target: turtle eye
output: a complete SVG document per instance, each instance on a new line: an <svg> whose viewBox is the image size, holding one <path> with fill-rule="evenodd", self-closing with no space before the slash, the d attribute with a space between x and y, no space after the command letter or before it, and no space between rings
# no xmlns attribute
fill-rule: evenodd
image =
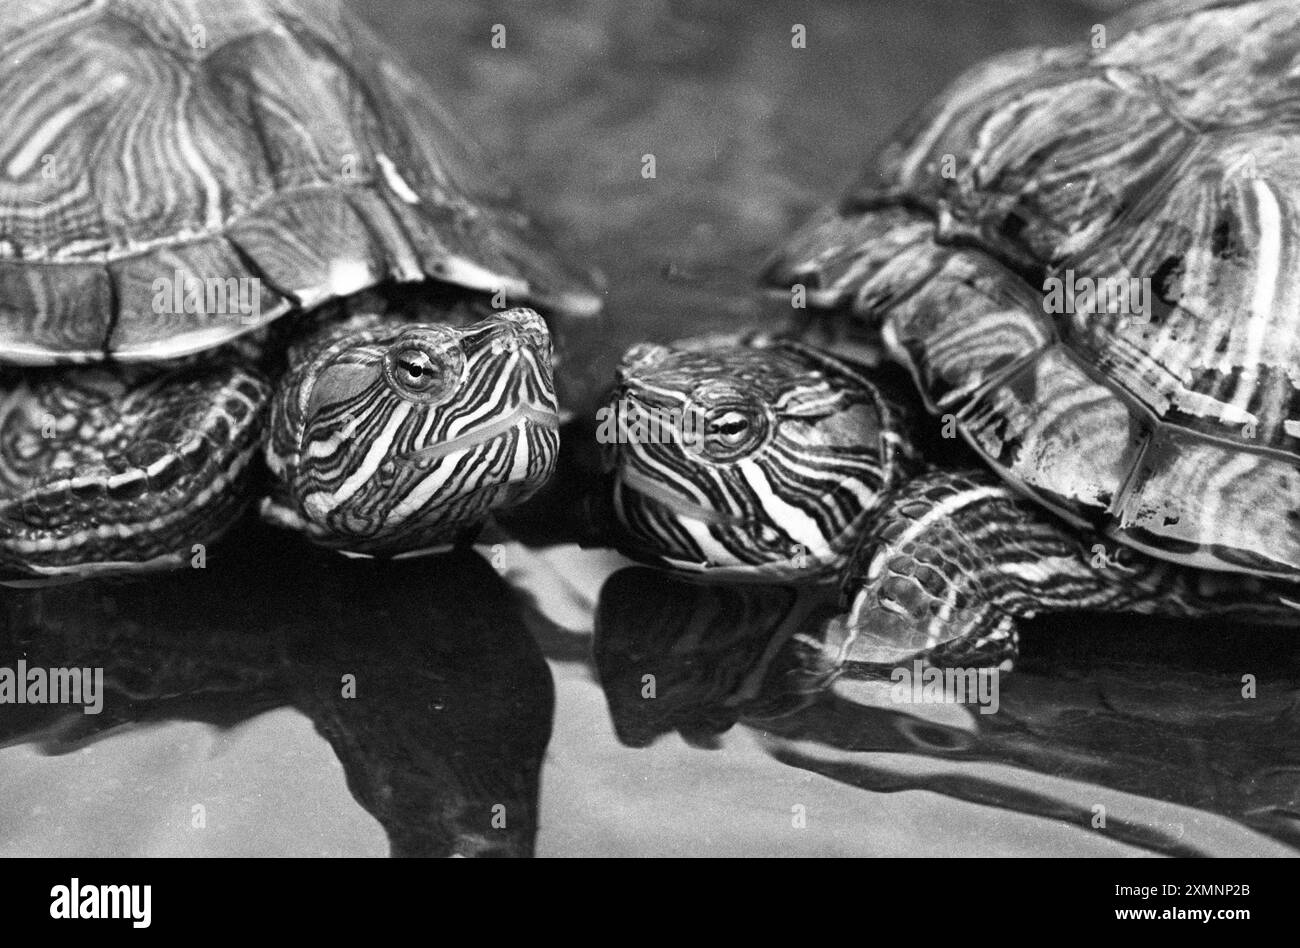
<svg viewBox="0 0 1300 948"><path fill-rule="evenodd" d="M400 395L422 403L440 402L450 396L459 381L464 359L458 346L436 347L409 341L399 343L391 348L385 359L385 375L390 384Z"/></svg>
<svg viewBox="0 0 1300 948"><path fill-rule="evenodd" d="M737 411L728 411L719 417L710 421L708 428L708 434L729 447L742 443L748 435L751 426L749 421L744 415Z"/></svg>
<svg viewBox="0 0 1300 948"><path fill-rule="evenodd" d="M429 354L417 349L407 349L399 353L395 358L395 373L405 388L415 392L425 392L434 385L441 373Z"/></svg>
<svg viewBox="0 0 1300 948"><path fill-rule="evenodd" d="M732 407L709 412L705 418L703 428L705 453L709 459L720 462L734 460L753 449L762 438L765 428L761 414Z"/></svg>

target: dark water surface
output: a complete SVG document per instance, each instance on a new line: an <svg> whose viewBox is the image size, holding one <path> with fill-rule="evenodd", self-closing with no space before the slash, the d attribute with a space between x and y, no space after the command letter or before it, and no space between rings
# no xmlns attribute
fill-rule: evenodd
<svg viewBox="0 0 1300 948"><path fill-rule="evenodd" d="M1300 845L1300 644L1293 635L1113 619L1041 621L1028 632L1021 669L1001 682L999 710L893 704L887 686L843 685L799 713L773 716L734 661L764 651L766 629L705 590L670 581L600 551L485 543L477 552L383 566L324 555L250 525L211 553L207 567L136 585L85 584L4 596L0 665L104 667L106 696L101 714L48 705L0 705L0 855L762 854L991 855L1294 854ZM836 194L893 128L968 65L995 51L1033 43L1085 43L1097 14L1083 3L1012 0L884 0L880 2L471 2L464 0L375 1L360 9L435 84L569 245L608 280L609 318L572 338L569 370L595 388L627 342L726 328L773 313L750 288L763 257L804 214ZM791 49L791 24L807 26L808 49ZM506 50L488 43L495 23L506 25ZM642 698L645 674L655 675L655 700ZM655 155L655 178L641 177L646 154ZM1255 678L1256 697L1242 697L1245 675Z"/></svg>

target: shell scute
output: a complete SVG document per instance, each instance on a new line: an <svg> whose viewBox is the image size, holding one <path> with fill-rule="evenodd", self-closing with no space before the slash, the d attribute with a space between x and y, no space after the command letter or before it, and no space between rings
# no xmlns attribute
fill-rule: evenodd
<svg viewBox="0 0 1300 948"><path fill-rule="evenodd" d="M48 0L0 26L0 122L13 132L0 147L0 283L21 285L0 310L0 347L7 361L48 362L177 357L221 344L258 326L238 313L208 314L199 321L164 319L137 303L154 278L169 277L174 256L187 257L197 277L265 280L268 294L308 307L386 280L437 279L584 316L601 309L587 276L564 265L556 247L519 209L509 190L417 76L390 59L370 32L338 0L174 3ZM262 311L269 320L292 309L287 302L268 300Z"/></svg>
<svg viewBox="0 0 1300 948"><path fill-rule="evenodd" d="M820 301L845 306L880 329L893 357L910 369L932 411L956 409L963 434L1008 481L1075 522L1091 524L1148 553L1207 568L1300 577L1300 158L1300 8L1291 0L1186 1L1148 7L1097 49L1027 50L995 58L962 76L889 146L831 214L801 230L767 270L773 281L834 275ZM881 226L887 215L910 217L914 238L938 246L910 285L879 261L902 225Z"/></svg>

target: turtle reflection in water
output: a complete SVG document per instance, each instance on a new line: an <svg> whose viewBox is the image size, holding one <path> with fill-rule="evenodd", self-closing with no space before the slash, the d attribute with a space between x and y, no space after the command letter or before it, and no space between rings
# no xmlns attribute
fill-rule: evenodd
<svg viewBox="0 0 1300 948"><path fill-rule="evenodd" d="M518 614L511 591L486 561L469 551L391 563L351 560L303 549L278 533L255 527L210 550L207 568L168 574L148 583L93 581L63 587L13 591L4 597L0 666L14 669L20 657L29 668L103 667L106 693L100 714L87 715L77 706L5 705L3 744L35 743L44 753L66 753L109 736L122 726L179 720L231 727L276 707L292 707L308 717L337 753L353 796L385 829L395 856L531 856L537 828L540 765L550 736L554 697L550 670ZM343 694L349 681L355 684L355 697Z"/></svg>
<svg viewBox="0 0 1300 948"><path fill-rule="evenodd" d="M768 753L782 762L874 793L926 790L966 801L1060 821L1141 849L1176 855L1259 854L1260 837L1207 818L1215 813L1300 850L1300 642L1265 630L1237 630L1232 636L1213 626L1175 636L1167 624L1116 617L1093 623L1076 621L1029 637L1017 674L1002 678L995 713L982 713L978 704L917 705L913 691L898 692L896 679L836 679L837 660L817 647L825 617L837 609L833 594L814 602L806 590L779 584L704 583L637 566L612 575L601 591L596 620L595 660L617 735L624 744L641 748L674 731L699 748L715 747L737 721L753 731ZM1243 668L1257 673L1257 697L1243 698ZM1105 826L1096 824L1098 803L1106 809Z"/></svg>

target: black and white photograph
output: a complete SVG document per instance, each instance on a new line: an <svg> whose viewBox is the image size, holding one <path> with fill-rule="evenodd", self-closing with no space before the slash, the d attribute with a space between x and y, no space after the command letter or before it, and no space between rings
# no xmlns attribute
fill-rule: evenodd
<svg viewBox="0 0 1300 948"><path fill-rule="evenodd" d="M150 890L95 868L209 860L372 857L1047 858L1085 865L1141 857L1271 858L1300 855L1300 0L0 0L0 855L62 866L24 913L149 928ZM1233 927L1252 917L1245 875L1107 875L1082 902L1117 928L1157 917Z"/></svg>

